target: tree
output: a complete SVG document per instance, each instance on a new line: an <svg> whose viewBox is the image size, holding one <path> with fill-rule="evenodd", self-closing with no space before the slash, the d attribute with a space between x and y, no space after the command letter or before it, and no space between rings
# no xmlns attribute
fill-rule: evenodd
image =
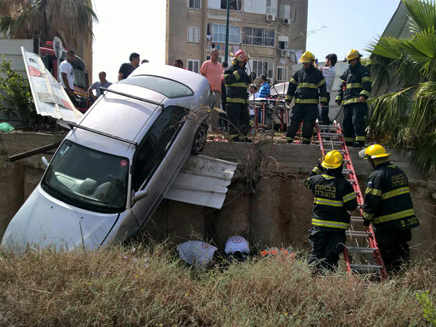
<svg viewBox="0 0 436 327"><path fill-rule="evenodd" d="M40 35L42 45L49 40L53 40L54 36L60 37L65 43L76 47L82 39L93 36L92 27L92 22L98 18L92 8L91 0L0 0L0 32L5 33L7 37L14 38L32 38L35 32Z"/></svg>
<svg viewBox="0 0 436 327"><path fill-rule="evenodd" d="M370 122L370 129L376 137L384 139L395 148L412 154L412 158L417 165L428 170L435 170L436 166L436 37L435 29L436 25L436 5L434 1L424 0L402 0L409 14L411 36L407 38L382 37L372 44L369 50L372 54L370 58L371 73L374 78L374 88L389 85L394 87L397 91L387 93L371 100L373 112Z"/></svg>

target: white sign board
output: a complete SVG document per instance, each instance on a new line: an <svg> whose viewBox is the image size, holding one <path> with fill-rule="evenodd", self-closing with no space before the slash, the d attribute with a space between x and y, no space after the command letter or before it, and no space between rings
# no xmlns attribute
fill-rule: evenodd
<svg viewBox="0 0 436 327"><path fill-rule="evenodd" d="M37 113L43 116L50 116L58 120L59 124L65 127L68 127L68 123L77 123L84 115L76 109L61 85L57 81L46 69L40 57L36 54L28 52L21 48L25 66Z"/></svg>

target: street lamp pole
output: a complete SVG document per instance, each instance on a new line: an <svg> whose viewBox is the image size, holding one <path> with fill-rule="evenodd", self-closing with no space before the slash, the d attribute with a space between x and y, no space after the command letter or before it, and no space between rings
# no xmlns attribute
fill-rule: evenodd
<svg viewBox="0 0 436 327"><path fill-rule="evenodd" d="M228 62L228 58L229 36L229 23L230 5L230 0L227 0L227 6L226 23L226 31L225 48L225 62Z"/></svg>

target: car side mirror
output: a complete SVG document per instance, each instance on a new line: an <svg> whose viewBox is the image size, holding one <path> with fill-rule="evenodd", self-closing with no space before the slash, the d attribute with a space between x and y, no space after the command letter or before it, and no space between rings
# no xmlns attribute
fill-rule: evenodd
<svg viewBox="0 0 436 327"><path fill-rule="evenodd" d="M132 199L132 204L148 196L148 192L147 190L143 190L141 191L135 192Z"/></svg>
<svg viewBox="0 0 436 327"><path fill-rule="evenodd" d="M49 166L49 161L44 157L46 156L42 156L41 159L42 162L46 168Z"/></svg>

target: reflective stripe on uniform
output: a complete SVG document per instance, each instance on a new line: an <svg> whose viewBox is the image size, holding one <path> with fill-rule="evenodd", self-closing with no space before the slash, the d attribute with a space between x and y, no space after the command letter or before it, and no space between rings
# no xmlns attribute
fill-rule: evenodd
<svg viewBox="0 0 436 327"><path fill-rule="evenodd" d="M288 81L291 83L296 85L297 83L295 79L293 78L292 78Z"/></svg>
<svg viewBox="0 0 436 327"><path fill-rule="evenodd" d="M366 90L362 90L360 93L360 95L364 95L368 97L370 96L370 92L369 92Z"/></svg>
<svg viewBox="0 0 436 327"><path fill-rule="evenodd" d="M225 84L226 87L241 87L246 88L249 86L245 83L234 83L232 84Z"/></svg>
<svg viewBox="0 0 436 327"><path fill-rule="evenodd" d="M337 95L335 100L340 101L342 100L342 97L339 95Z"/></svg>
<svg viewBox="0 0 436 327"><path fill-rule="evenodd" d="M354 192L350 193L344 196L343 198L343 202L345 203L352 200L357 198L356 194L357 193Z"/></svg>
<svg viewBox="0 0 436 327"><path fill-rule="evenodd" d="M227 103L239 103L246 104L246 99L236 98L228 98L226 99Z"/></svg>
<svg viewBox="0 0 436 327"><path fill-rule="evenodd" d="M318 85L317 84L309 83L299 83L298 86L298 88L305 88L318 89Z"/></svg>
<svg viewBox="0 0 436 327"><path fill-rule="evenodd" d="M326 80L324 78L323 80L319 82L317 86L318 86L318 88L325 84L326 84Z"/></svg>
<svg viewBox="0 0 436 327"><path fill-rule="evenodd" d="M317 174L321 174L322 173L321 169L320 169L316 166L315 166L312 171L313 172Z"/></svg>
<svg viewBox="0 0 436 327"><path fill-rule="evenodd" d="M328 102L328 98L326 97L321 97L320 100L320 102L324 102L324 103Z"/></svg>
<svg viewBox="0 0 436 327"><path fill-rule="evenodd" d="M382 191L377 189L372 188L368 188L365 190L365 194L370 194L372 195L381 197L382 195Z"/></svg>
<svg viewBox="0 0 436 327"><path fill-rule="evenodd" d="M319 99L301 99L297 98L293 101L296 103L303 104L317 104L319 103Z"/></svg>
<svg viewBox="0 0 436 327"><path fill-rule="evenodd" d="M404 218L408 217L413 216L415 215L413 209L410 209L403 211L387 215L381 216L374 218L374 223L377 223L375 224L386 222Z"/></svg>
<svg viewBox="0 0 436 327"><path fill-rule="evenodd" d="M292 100L293 97L289 95L286 95L285 98L285 100L293 101Z"/></svg>
<svg viewBox="0 0 436 327"><path fill-rule="evenodd" d="M316 226L326 227L335 228L345 229L349 229L350 225L349 223L340 222L334 221L321 220L312 218L312 224Z"/></svg>
<svg viewBox="0 0 436 327"><path fill-rule="evenodd" d="M336 177L332 176L329 175L324 174L322 175L325 179L330 180L335 178Z"/></svg>
<svg viewBox="0 0 436 327"><path fill-rule="evenodd" d="M365 212L363 214L363 218L367 220L373 220L374 214L370 214Z"/></svg>
<svg viewBox="0 0 436 327"><path fill-rule="evenodd" d="M404 187L388 192L387 192L382 195L381 196L383 200L386 199L401 195L410 193L410 188L408 187Z"/></svg>
<svg viewBox="0 0 436 327"><path fill-rule="evenodd" d="M369 77L363 77L362 79L362 83L369 82L371 82L372 84L373 80Z"/></svg>
<svg viewBox="0 0 436 327"><path fill-rule="evenodd" d="M228 76L230 75L228 74L223 74L223 78L227 77Z"/></svg>
<svg viewBox="0 0 436 327"><path fill-rule="evenodd" d="M350 99L344 100L342 104L344 105L356 103L360 103L359 98L352 98Z"/></svg>
<svg viewBox="0 0 436 327"><path fill-rule="evenodd" d="M362 84L358 83L349 83L351 84L346 84L346 89L358 88L362 88Z"/></svg>
<svg viewBox="0 0 436 327"><path fill-rule="evenodd" d="M366 137L364 136L356 136L355 140L356 138L356 141L365 141L366 139Z"/></svg>
<svg viewBox="0 0 436 327"><path fill-rule="evenodd" d="M343 207L343 203L344 204L342 201L332 200L321 198L314 197L314 204L324 205L336 207Z"/></svg>
<svg viewBox="0 0 436 327"><path fill-rule="evenodd" d="M236 70L235 72L234 70L233 75L235 75L236 79L239 80L240 78L240 76L238 72Z"/></svg>

